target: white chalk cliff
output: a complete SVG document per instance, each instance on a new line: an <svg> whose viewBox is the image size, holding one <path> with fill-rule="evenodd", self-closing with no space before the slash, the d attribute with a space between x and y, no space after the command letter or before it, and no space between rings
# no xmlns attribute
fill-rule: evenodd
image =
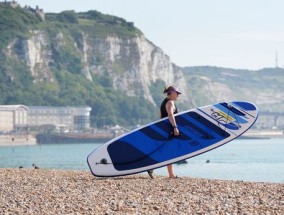
<svg viewBox="0 0 284 215"><path fill-rule="evenodd" d="M107 74L113 79L113 88L120 90L130 96L142 96L153 103L154 101L150 91L150 85L158 80L162 80L167 85L176 85L182 92L187 92L186 84L181 69L172 63L169 57L162 50L146 39L143 34L139 34L135 37L129 37L121 38L117 36L96 37L85 32L80 32L80 36L76 38L62 32L57 32L56 36L52 37L44 31L34 30L31 37L27 39L16 39L9 45L7 54L11 57L17 58L26 64L35 80L35 82L39 82L43 80L53 82L55 78L52 69L53 63L57 61L57 54L67 47L80 61L81 67L79 72L87 79L91 82L93 76L101 76ZM186 101L186 96L180 98Z"/></svg>

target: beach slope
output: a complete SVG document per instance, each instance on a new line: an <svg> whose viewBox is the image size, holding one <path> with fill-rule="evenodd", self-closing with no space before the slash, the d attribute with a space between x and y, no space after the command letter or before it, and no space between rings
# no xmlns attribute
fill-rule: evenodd
<svg viewBox="0 0 284 215"><path fill-rule="evenodd" d="M169 179L163 176L158 176L154 179L150 179L147 175L143 174L122 177L110 178L97 178L93 176L87 171L33 169L32 169L0 169L0 214L117 214L284 214L284 184L278 183L255 183L236 181L232 181L201 179L185 177L178 179Z"/></svg>

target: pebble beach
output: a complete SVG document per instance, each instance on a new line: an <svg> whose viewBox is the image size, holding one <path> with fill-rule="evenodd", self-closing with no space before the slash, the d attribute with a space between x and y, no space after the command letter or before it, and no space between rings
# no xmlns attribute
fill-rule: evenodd
<svg viewBox="0 0 284 215"><path fill-rule="evenodd" d="M236 181L232 181L205 179L183 177L175 179L170 179L164 176L157 176L153 179L149 178L147 174L140 174L120 177L106 178L100 178L92 176L89 171L79 170L59 170L37 169L6 169L0 169L0 214L280 214L284 214L284 184L280 183L259 183Z"/></svg>

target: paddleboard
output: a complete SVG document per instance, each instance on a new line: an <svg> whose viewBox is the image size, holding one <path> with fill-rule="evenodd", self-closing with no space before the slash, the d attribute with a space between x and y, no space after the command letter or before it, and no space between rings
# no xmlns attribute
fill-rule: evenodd
<svg viewBox="0 0 284 215"><path fill-rule="evenodd" d="M232 101L219 103L181 112L175 115L177 125L180 132L180 136L172 136L173 129L167 117L148 124L126 133L107 142L89 154L87 158L87 162L93 175L103 177L129 175L157 168L196 156L223 145L236 138L249 129L254 123L258 116L258 109L254 104L243 101Z"/></svg>

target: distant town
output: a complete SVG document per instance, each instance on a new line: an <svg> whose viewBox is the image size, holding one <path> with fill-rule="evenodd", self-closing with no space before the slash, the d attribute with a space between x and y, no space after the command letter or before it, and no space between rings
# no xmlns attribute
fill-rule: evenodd
<svg viewBox="0 0 284 215"><path fill-rule="evenodd" d="M117 125L99 130L90 126L90 113L92 108L88 106L84 106L80 107L76 106L56 107L42 106L27 106L19 104L20 105L0 105L0 146L2 142L14 143L18 142L20 145L23 141L27 142L29 141L34 143L54 143L83 142L90 141L88 142L104 141L110 139L119 134L124 132L123 128Z"/></svg>
<svg viewBox="0 0 284 215"><path fill-rule="evenodd" d="M41 10L38 5L37 7L36 5L36 8L32 8L32 7L26 5L22 8L24 9L31 13L35 14L40 17L40 18L43 22L45 19L45 14L42 8ZM0 2L2 4L10 6L14 8L21 7L21 6L18 2L13 0L14 1L7 1L5 0L4 2Z"/></svg>
<svg viewBox="0 0 284 215"><path fill-rule="evenodd" d="M85 107L74 107L70 106L64 107L58 107L36 106L14 105L0 105L0 133L7 133L12 132L21 133L29 131L50 130L61 132L70 132L86 130L90 129L90 114L91 108L87 106Z"/></svg>
<svg viewBox="0 0 284 215"><path fill-rule="evenodd" d="M19 104L20 105L0 105L0 144L3 143L24 144L48 143L93 142L104 142L126 131L124 128L118 125L108 125L108 129L103 129L99 130L90 126L90 113L92 108L88 106L77 107L77 106L56 107L42 106L27 106ZM283 136L284 125L282 124L283 113L263 112L265 113L260 113L260 116L253 128L248 131L244 136L248 135L252 137L274 137Z"/></svg>

